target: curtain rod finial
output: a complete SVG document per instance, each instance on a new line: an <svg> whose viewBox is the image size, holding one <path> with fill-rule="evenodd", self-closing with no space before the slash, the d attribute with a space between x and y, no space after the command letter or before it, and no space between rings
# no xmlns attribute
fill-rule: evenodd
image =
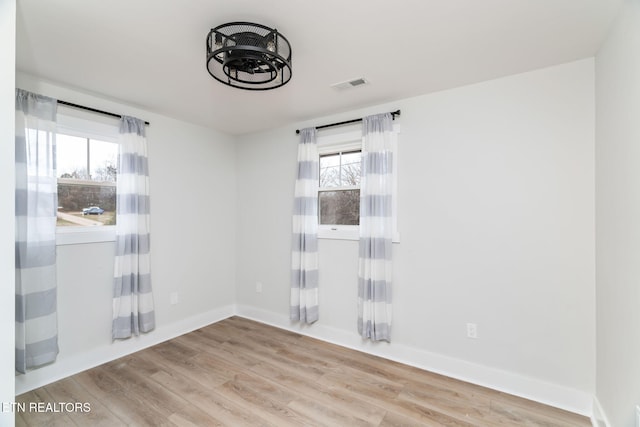
<svg viewBox="0 0 640 427"><path fill-rule="evenodd" d="M362 118L358 118L360 119L356 119L339 122L315 127L318 130L331 127L343 125L350 124L362 121ZM388 113L391 114L393 119L395 120L395 116L399 116L401 114L401 110L399 108L398 110ZM296 134L300 134L300 130L296 130Z"/></svg>

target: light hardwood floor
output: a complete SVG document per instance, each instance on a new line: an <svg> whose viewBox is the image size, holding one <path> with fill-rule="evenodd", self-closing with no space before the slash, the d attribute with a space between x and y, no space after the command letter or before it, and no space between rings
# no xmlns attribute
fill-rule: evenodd
<svg viewBox="0 0 640 427"><path fill-rule="evenodd" d="M587 418L547 406L341 347L238 317L233 317L223 321L18 396L15 401L25 403L27 411L16 414L16 426L117 426L121 425L232 426L301 426L442 426L591 426ZM90 402L90 412L46 413L28 411L31 402Z"/></svg>

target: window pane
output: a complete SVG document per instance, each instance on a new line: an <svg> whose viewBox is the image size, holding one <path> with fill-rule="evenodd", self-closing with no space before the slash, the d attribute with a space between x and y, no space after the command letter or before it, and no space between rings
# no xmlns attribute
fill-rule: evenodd
<svg viewBox="0 0 640 427"><path fill-rule="evenodd" d="M116 217L115 213L116 203L116 183L108 183L98 184L90 181L58 178L58 213L57 226L81 226L116 225Z"/></svg>
<svg viewBox="0 0 640 427"><path fill-rule="evenodd" d="M355 190L324 191L319 193L319 223L331 225L359 225L360 195L360 190Z"/></svg>
<svg viewBox="0 0 640 427"><path fill-rule="evenodd" d="M356 152L342 153L341 180L341 186L360 186L361 166L361 151Z"/></svg>
<svg viewBox="0 0 640 427"><path fill-rule="evenodd" d="M320 187L336 187L340 186L340 154L325 155L320 156Z"/></svg>

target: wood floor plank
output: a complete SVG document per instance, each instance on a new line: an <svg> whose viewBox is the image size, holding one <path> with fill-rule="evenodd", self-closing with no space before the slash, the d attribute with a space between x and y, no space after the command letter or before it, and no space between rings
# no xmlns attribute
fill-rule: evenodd
<svg viewBox="0 0 640 427"><path fill-rule="evenodd" d="M362 396L373 397L383 400L391 400L396 398L403 389L403 385L384 378L378 378L367 373L345 367L344 371L348 372L348 376L342 373L328 373L322 376L319 382L326 385L333 386L338 386L342 388L361 395Z"/></svg>
<svg viewBox="0 0 640 427"><path fill-rule="evenodd" d="M468 426L472 425L449 416L442 412L422 403L399 398L403 389L402 385L385 378L378 378L367 372L363 372L353 369L350 375L327 374L321 378L320 382L324 384L330 384L339 386L354 393L385 410L398 413L412 419L416 422L427 423L434 422L439 425Z"/></svg>
<svg viewBox="0 0 640 427"><path fill-rule="evenodd" d="M15 415L15 427L26 427L29 425L28 424L21 412L16 412Z"/></svg>
<svg viewBox="0 0 640 427"><path fill-rule="evenodd" d="M179 415L180 414L173 414L169 417L169 421L179 427L199 427L199 424L195 424ZM221 424L217 424L215 425L219 425Z"/></svg>
<svg viewBox="0 0 640 427"><path fill-rule="evenodd" d="M482 425L489 425L497 420L491 418L490 401L487 399L451 398L447 392L443 393L442 389L428 385L424 385L418 388L408 389L404 389L398 399L421 405L431 409L436 410L446 415L464 422L469 422Z"/></svg>
<svg viewBox="0 0 640 427"><path fill-rule="evenodd" d="M429 427L433 426L437 427L440 425L435 422L431 422L419 423L412 419L403 416L394 412L388 412L383 419L378 425L380 427L400 427L425 426Z"/></svg>
<svg viewBox="0 0 640 427"><path fill-rule="evenodd" d="M118 417L107 408L99 401L94 401L85 407L87 391L78 383L72 378L67 378L45 386L45 389L56 402L66 402L75 404L80 406L75 406L73 411L68 412L68 416L75 424L80 425L102 426L107 427L125 424L123 420Z"/></svg>
<svg viewBox="0 0 640 427"><path fill-rule="evenodd" d="M209 425L260 425L263 421L258 417L254 416L240 406L226 399L216 392L217 386L210 388L202 388L199 384L194 382L189 378L181 375L175 372L161 371L153 375L152 379L167 388L173 390L181 395L193 405L200 408L210 416L213 420Z"/></svg>
<svg viewBox="0 0 640 427"><path fill-rule="evenodd" d="M254 415L266 421L268 424L276 426L297 426L312 425L313 421L291 409L287 407L287 403L274 399L268 394L257 393L241 381L234 380L226 383L217 388L216 392L224 397L249 411Z"/></svg>
<svg viewBox="0 0 640 427"><path fill-rule="evenodd" d="M214 347L225 342L231 338L227 334L223 332L219 333L215 333L216 329L212 327L216 325L211 325L198 329L188 334L176 338L184 338L188 336L188 342L193 342L206 343L207 346ZM186 345L185 341L178 341L183 343Z"/></svg>
<svg viewBox="0 0 640 427"><path fill-rule="evenodd" d="M304 413L308 417L312 418L314 425L321 426L369 426L372 424L366 420L362 419L353 413L336 410L336 408L314 400L300 397L294 400L288 404L288 407L293 409L300 413Z"/></svg>
<svg viewBox="0 0 640 427"><path fill-rule="evenodd" d="M113 394L120 394L124 392L123 387L108 374L105 365L104 365L84 371L73 376L72 378L82 386L91 395L98 399L104 399Z"/></svg>
<svg viewBox="0 0 640 427"><path fill-rule="evenodd" d="M294 372L275 369L271 366L267 364L260 364L250 369L254 372L277 383L296 391L298 395L303 396L307 399L311 399L327 407L347 413L351 414L355 417L366 421L371 425L376 425L384 418L385 412L384 410L367 402L356 395L333 385L324 386L316 381L311 381L305 376L298 375Z"/></svg>
<svg viewBox="0 0 640 427"><path fill-rule="evenodd" d="M43 387L16 397L16 402L25 404L25 412L20 412L20 420L26 422L28 426L37 427L43 426L62 427L71 425L75 425L66 413L58 413L49 411L46 405L44 408L38 404L54 403L55 401L51 395ZM31 405L32 403L38 406Z"/></svg>
<svg viewBox="0 0 640 427"><path fill-rule="evenodd" d="M160 371L165 371L168 369L176 373L207 389L212 389L217 386L224 383L233 377L236 371L230 371L226 370L219 364L212 367L198 359L198 354L189 359L180 360L176 363L163 357L162 353L157 353L150 351L145 354L148 358L149 362L161 367ZM153 377L157 372L149 376Z"/></svg>
<svg viewBox="0 0 640 427"><path fill-rule="evenodd" d="M194 357L195 362L209 364L213 363L221 370L225 370L232 374L243 369L249 369L256 364L260 363L260 359L253 353L245 351L227 343L224 343L215 348L199 354Z"/></svg>
<svg viewBox="0 0 640 427"><path fill-rule="evenodd" d="M585 417L561 409L548 406L541 403L500 392L492 400L492 402L501 402L506 405L513 406L524 409L529 412L543 414L564 425L578 426L583 425L584 419Z"/></svg>
<svg viewBox="0 0 640 427"><path fill-rule="evenodd" d="M274 368L294 371L303 376L308 376L310 380L316 380L326 373L320 368L311 365L298 363L295 361L282 356L276 353L264 354L259 347L251 346L240 347L245 351L250 352L251 356L259 362L266 363L274 366ZM221 347L234 347L234 344L230 343L226 343Z"/></svg>
<svg viewBox="0 0 640 427"><path fill-rule="evenodd" d="M145 416L147 422L152 425L171 424L168 419L173 413L186 414L183 410L184 406L188 406L188 402L170 390L151 380L146 376L127 364L123 363L106 372L111 377L122 384L124 391L123 395L130 403L130 408L136 407L140 408L144 407L146 411ZM193 411L191 407L188 415L197 411Z"/></svg>
<svg viewBox="0 0 640 427"><path fill-rule="evenodd" d="M146 406L139 407L125 396L123 387L108 374L104 365L80 373L73 376L72 379L82 386L88 392L83 398L92 404L97 401L102 402L113 413L127 425L150 425L145 416L146 412L151 409Z"/></svg>
<svg viewBox="0 0 640 427"><path fill-rule="evenodd" d="M499 415L513 424L522 420L526 420L526 423L522 423L521 425L548 427L555 426L575 426L580 424L575 424L572 420L568 419L561 420L551 415L539 411L531 410L519 405L515 405L504 402L503 401L493 400L491 404L491 412Z"/></svg>
<svg viewBox="0 0 640 427"><path fill-rule="evenodd" d="M346 348L240 317L233 317L16 397L16 402L89 402L93 411L88 414L77 413L23 412L16 414L16 426L115 426L120 425L143 426L382 426L590 426L588 418L538 403Z"/></svg>

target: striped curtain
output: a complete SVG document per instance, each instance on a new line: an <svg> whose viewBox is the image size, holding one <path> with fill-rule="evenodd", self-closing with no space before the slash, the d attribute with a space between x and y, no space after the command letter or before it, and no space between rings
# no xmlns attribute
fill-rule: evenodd
<svg viewBox="0 0 640 427"><path fill-rule="evenodd" d="M58 354L56 265L56 227L57 205L56 149L55 145L57 105L56 100L17 89L16 94L15 156L16 168L15 212L16 216L15 271L16 336L15 363L16 372L25 373L29 369L53 362Z"/></svg>
<svg viewBox="0 0 640 427"><path fill-rule="evenodd" d="M301 131L301 137L298 147L298 166L294 200L292 259L292 269L290 315L290 320L312 323L318 320L318 257L317 246L318 212L317 192L319 183L319 162L315 128L306 128Z"/></svg>
<svg viewBox="0 0 640 427"><path fill-rule="evenodd" d="M155 316L151 283L150 267L149 200L149 181L146 138L145 137L145 122L131 117L122 117L120 125L120 139L117 182L117 202L116 249L114 275L112 339L128 338L141 332L148 332L155 328Z"/></svg>
<svg viewBox="0 0 640 427"><path fill-rule="evenodd" d="M392 255L392 238L393 232L392 223L393 179L392 171L393 163L393 140L395 136L392 130L392 115L388 113L363 118L363 147L361 176L359 261L358 276L358 330L362 337L377 341L390 341L391 315Z"/></svg>

